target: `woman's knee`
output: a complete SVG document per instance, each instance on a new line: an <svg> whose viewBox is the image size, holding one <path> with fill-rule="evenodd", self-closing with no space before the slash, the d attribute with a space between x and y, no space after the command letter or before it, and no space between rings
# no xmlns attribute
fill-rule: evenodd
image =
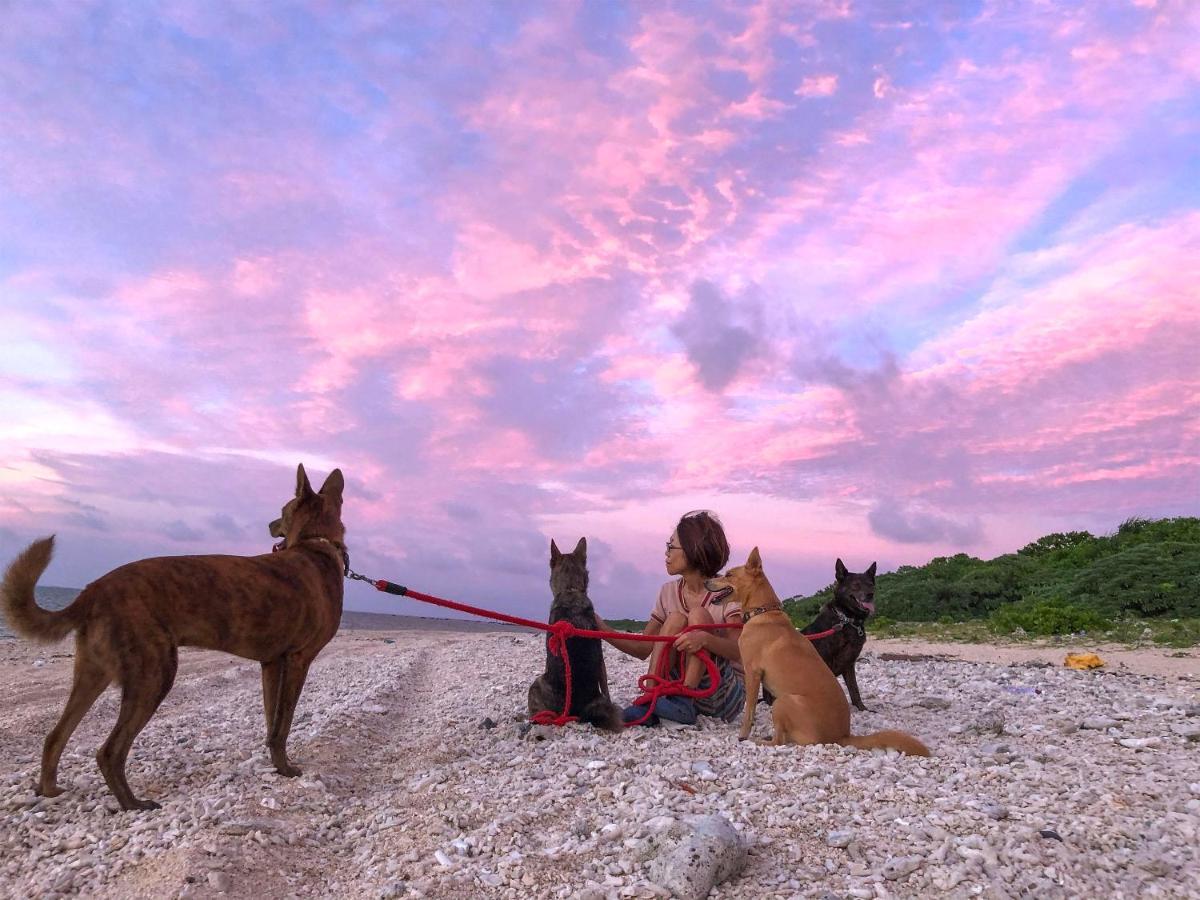
<svg viewBox="0 0 1200 900"><path fill-rule="evenodd" d="M685 628L690 623L689 618L678 612L672 612L667 615L659 634L677 634Z"/></svg>
<svg viewBox="0 0 1200 900"><path fill-rule="evenodd" d="M715 621L708 608L704 607L698 607L689 611L687 618L687 624L692 625L705 625L714 624Z"/></svg>

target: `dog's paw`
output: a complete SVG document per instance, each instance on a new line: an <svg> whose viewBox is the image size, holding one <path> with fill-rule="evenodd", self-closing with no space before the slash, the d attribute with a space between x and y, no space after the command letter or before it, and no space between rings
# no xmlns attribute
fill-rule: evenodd
<svg viewBox="0 0 1200 900"><path fill-rule="evenodd" d="M740 742L745 742L749 737L748 733L745 734L739 733L736 739Z"/></svg>
<svg viewBox="0 0 1200 900"><path fill-rule="evenodd" d="M162 809L161 804L151 800L140 800L135 798L130 806L125 808L132 810L152 811Z"/></svg>
<svg viewBox="0 0 1200 900"><path fill-rule="evenodd" d="M299 776L302 774L302 770L295 766L289 764L282 766L277 766L276 770L279 775L290 778Z"/></svg>
<svg viewBox="0 0 1200 900"><path fill-rule="evenodd" d="M57 797L63 794L64 790L56 785L52 785L45 788L39 785L34 788L35 795L48 798L52 798Z"/></svg>

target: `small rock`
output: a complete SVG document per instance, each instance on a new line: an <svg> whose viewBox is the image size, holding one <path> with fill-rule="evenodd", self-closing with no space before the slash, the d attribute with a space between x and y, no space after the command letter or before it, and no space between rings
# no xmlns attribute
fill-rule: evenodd
<svg viewBox="0 0 1200 900"><path fill-rule="evenodd" d="M896 880L910 874L922 865L923 861L922 857L918 855L890 858L883 867L881 873L887 880Z"/></svg>
<svg viewBox="0 0 1200 900"><path fill-rule="evenodd" d="M215 891L222 892L227 892L231 886L231 877L224 872L220 871L210 871L207 877L208 883Z"/></svg>
<svg viewBox="0 0 1200 900"><path fill-rule="evenodd" d="M1148 738L1133 738L1121 739L1117 742L1122 746L1133 749L1141 749L1157 747L1162 743L1159 738L1153 737Z"/></svg>
<svg viewBox="0 0 1200 900"><path fill-rule="evenodd" d="M826 839L827 846L844 849L854 840L854 834L852 831L844 830L835 830L828 833Z"/></svg>
<svg viewBox="0 0 1200 900"><path fill-rule="evenodd" d="M982 734L987 734L989 733L999 735L1004 733L1005 727L1005 722L1003 714L1001 712L993 710L983 714L972 725L973 730Z"/></svg>
<svg viewBox="0 0 1200 900"><path fill-rule="evenodd" d="M1008 818L1009 814L1009 810L1007 806L997 803L986 803L981 806L981 811L990 818L997 820L1002 820Z"/></svg>
<svg viewBox="0 0 1200 900"><path fill-rule="evenodd" d="M497 723L489 717L486 717L480 722L479 727L486 730L497 728Z"/></svg>
<svg viewBox="0 0 1200 900"><path fill-rule="evenodd" d="M935 696L926 696L917 701L916 705L929 709L940 710L948 709L951 705L951 701L947 699Z"/></svg>
<svg viewBox="0 0 1200 900"><path fill-rule="evenodd" d="M1084 720L1079 724L1080 729L1091 730L1105 730L1115 727L1119 727L1119 723L1114 719L1106 717L1090 717Z"/></svg>
<svg viewBox="0 0 1200 900"><path fill-rule="evenodd" d="M1050 829L1043 829L1038 832L1041 837L1056 840L1062 843L1063 839L1056 831Z"/></svg>

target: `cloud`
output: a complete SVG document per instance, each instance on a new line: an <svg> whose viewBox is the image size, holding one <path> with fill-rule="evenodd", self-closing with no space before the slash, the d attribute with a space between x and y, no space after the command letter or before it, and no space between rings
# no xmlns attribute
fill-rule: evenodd
<svg viewBox="0 0 1200 900"><path fill-rule="evenodd" d="M982 553L1019 547L1038 528L1105 527L1104 517L1186 513L1200 469L1195 283L1200 283L1194 164L1198 12L1187 5L1105 8L954 6L899 18L889 8L834 2L793 6L762 2L740 5L535 4L500 8L364 7L283 17L270 5L241 9L179 4L106 17L103 5L14 9L0 37L0 171L1 363L0 508L14 535L62 531L61 580L78 584L115 563L190 547L257 554L270 546L264 528L290 494L295 463L346 471L348 539L357 565L446 592L545 613L545 541L588 534L602 602L639 610L662 576L655 550L678 502L735 511L740 533L770 545L773 570L799 587L829 579L833 553L905 562L970 541Z"/></svg>
<svg viewBox="0 0 1200 900"><path fill-rule="evenodd" d="M192 543L201 541L205 536L203 532L189 525L181 520L175 520L166 524L163 529L163 533L169 538L174 541Z"/></svg>
<svg viewBox="0 0 1200 900"><path fill-rule="evenodd" d="M109 531L109 525L102 510L92 505L83 503L66 498L59 498L58 504L70 510L64 514L64 519L71 524L93 531Z"/></svg>
<svg viewBox="0 0 1200 900"><path fill-rule="evenodd" d="M711 391L720 391L729 385L747 362L753 359L756 352L762 353L765 341L756 333L755 310L747 301L739 306L730 302L714 284L702 281L692 285L688 307L672 325L672 332L679 338L703 385ZM744 325L739 319L748 320Z"/></svg>
<svg viewBox="0 0 1200 900"><path fill-rule="evenodd" d="M245 538L245 529L236 522L230 515L223 513L216 513L205 518L205 523L216 533L230 540L238 541Z"/></svg>
<svg viewBox="0 0 1200 900"><path fill-rule="evenodd" d="M905 544L923 543L928 544L950 544L957 547L969 548L980 542L983 537L982 524L978 516L960 520L929 509L921 509L897 500L889 498L879 500L871 508L867 518L872 531L879 536Z"/></svg>

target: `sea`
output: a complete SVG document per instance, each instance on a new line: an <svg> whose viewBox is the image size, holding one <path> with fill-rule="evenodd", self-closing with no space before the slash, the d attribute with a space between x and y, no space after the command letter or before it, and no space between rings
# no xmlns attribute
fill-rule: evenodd
<svg viewBox="0 0 1200 900"><path fill-rule="evenodd" d="M450 619L387 614L346 609L343 613L341 627L363 630L446 630L459 632L498 631L521 633L528 630L498 622L463 619ZM35 596L39 605L47 609L56 610L66 607L79 595L81 589L38 585L35 589ZM0 640L15 640L3 617L0 613Z"/></svg>

